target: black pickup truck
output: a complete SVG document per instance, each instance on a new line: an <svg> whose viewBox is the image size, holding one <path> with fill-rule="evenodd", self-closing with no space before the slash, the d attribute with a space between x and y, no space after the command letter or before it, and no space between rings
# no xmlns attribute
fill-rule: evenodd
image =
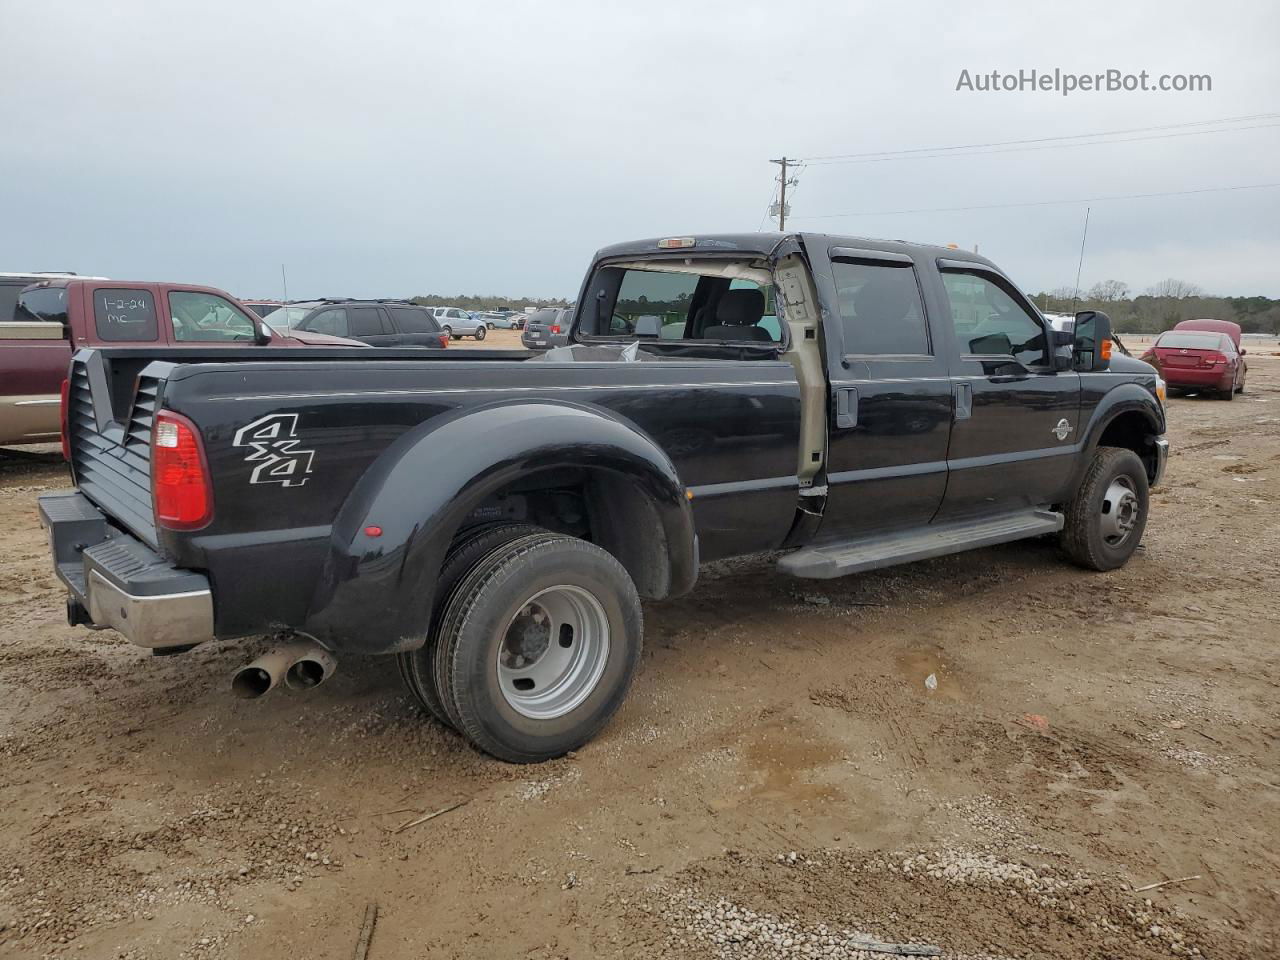
<svg viewBox="0 0 1280 960"><path fill-rule="evenodd" d="M73 358L64 420L76 490L39 498L72 624L112 628L161 654L207 641L284 632L295 638L237 673L233 687L244 696L322 681L344 654L395 654L408 687L433 715L505 761L532 762L562 754L595 736L621 704L641 657L642 598L659 600L689 592L707 560L776 550L781 573L821 579L1056 532L1069 558L1096 571L1122 566L1138 546L1167 456L1163 384L1152 367L1112 351L1106 315L1081 313L1071 334L1057 332L989 260L954 249L810 234L749 234L667 238L614 245L598 253L583 284L567 346L549 352L357 350L84 349Z"/></svg>

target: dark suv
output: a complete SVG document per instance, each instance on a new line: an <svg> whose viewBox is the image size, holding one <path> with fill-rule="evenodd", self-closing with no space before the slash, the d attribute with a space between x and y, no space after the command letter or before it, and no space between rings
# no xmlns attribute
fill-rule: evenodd
<svg viewBox="0 0 1280 960"><path fill-rule="evenodd" d="M550 307L539 309L529 316L521 335L522 344L529 350L544 350L554 347L567 345L568 333L573 317L573 310L569 308L558 308Z"/></svg>
<svg viewBox="0 0 1280 960"><path fill-rule="evenodd" d="M449 337L443 333L431 310L405 301L383 300L326 299L322 300L290 303L270 312L264 321L275 330L286 335L298 332L323 334L357 340L372 346L419 346L443 348L448 346Z"/></svg>

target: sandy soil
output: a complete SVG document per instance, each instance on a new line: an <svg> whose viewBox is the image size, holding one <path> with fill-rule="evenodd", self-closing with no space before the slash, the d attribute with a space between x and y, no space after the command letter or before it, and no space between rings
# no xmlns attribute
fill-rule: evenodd
<svg viewBox="0 0 1280 960"><path fill-rule="evenodd" d="M629 702L604 735L575 756L534 768L507 766L478 755L415 708L386 660L346 660L336 679L310 694L241 702L229 694L229 672L263 647L263 639L213 646L176 658L153 658L110 633L68 629L33 506L37 492L66 486L57 457L0 459L0 957L352 958L368 905L378 905L369 960L439 957L863 957L867 939L936 943L947 957L1266 957L1280 952L1280 664L1280 357L1252 351L1248 393L1231 403L1193 397L1172 400L1173 457L1141 550L1125 570L1100 576L1064 565L1051 542L1031 541L824 584L781 579L763 557L712 572L687 599L648 605L646 662ZM402 824L460 801L465 805L414 827ZM1194 876L1144 893L1131 888Z"/></svg>

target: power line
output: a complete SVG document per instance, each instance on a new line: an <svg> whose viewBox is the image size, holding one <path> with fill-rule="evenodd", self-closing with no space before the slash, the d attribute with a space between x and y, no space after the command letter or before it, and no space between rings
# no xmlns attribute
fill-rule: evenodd
<svg viewBox="0 0 1280 960"><path fill-rule="evenodd" d="M1202 130L1082 142L1068 142L1034 146L1011 147L1006 149L978 150L963 152L920 154L905 156L890 156L820 162L813 162L817 166L840 164L927 160L943 158L949 159L953 158L1051 150L1060 150L1073 148L1167 139L1269 128L1280 126L1280 122L1214 130Z"/></svg>
<svg viewBox="0 0 1280 960"><path fill-rule="evenodd" d="M761 231L765 221L770 215L774 203L774 199L777 195L777 185L775 181L775 185L771 192L769 201L756 228L757 233Z"/></svg>
<svg viewBox="0 0 1280 960"><path fill-rule="evenodd" d="M1087 140L1096 138L1161 131L1184 128L1280 118L1280 113L1265 113L1245 116L1097 132L1093 133L944 146L867 152L802 158L803 162L824 163L907 156L912 154L939 153L963 150L974 150L982 148L1045 143L1069 140ZM1228 130L1215 131L1195 131L1201 133L1229 132ZM1228 129L1254 129L1248 127Z"/></svg>
<svg viewBox="0 0 1280 960"><path fill-rule="evenodd" d="M802 219L819 219L885 216L911 214L970 211L975 210L1017 208L1156 198L1259 189L1280 188L1280 182L1138 194L1105 196L1070 199L1006 203L934 208L924 208L882 211L870 211L816 215L797 215Z"/></svg>

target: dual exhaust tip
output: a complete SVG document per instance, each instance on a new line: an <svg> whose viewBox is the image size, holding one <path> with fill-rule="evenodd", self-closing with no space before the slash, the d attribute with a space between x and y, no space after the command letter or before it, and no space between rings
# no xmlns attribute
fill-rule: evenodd
<svg viewBox="0 0 1280 960"><path fill-rule="evenodd" d="M282 683L289 688L298 691L311 689L322 683L336 671L337 663L333 655L313 640L299 639L278 646L236 671L232 679L232 692L242 699L253 699L261 697Z"/></svg>

